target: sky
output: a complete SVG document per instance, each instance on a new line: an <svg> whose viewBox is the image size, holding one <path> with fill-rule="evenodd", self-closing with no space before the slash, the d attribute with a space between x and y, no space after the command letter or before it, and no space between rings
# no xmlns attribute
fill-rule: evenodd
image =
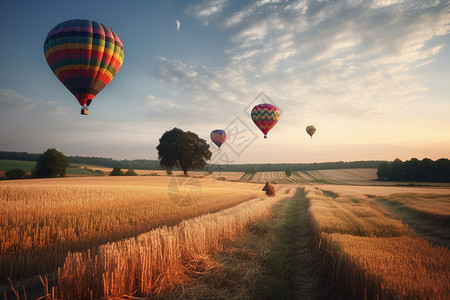
<svg viewBox="0 0 450 300"><path fill-rule="evenodd" d="M444 0L378 0L244 1L238 0L186 1L161 0L13 1L1 0L0 5L0 150L41 153L50 148L55 148L68 156L91 156L118 159L158 159L156 147L163 133L175 127L194 132L211 144L213 155L211 163L300 163L369 160L400 160L450 158L450 3ZM87 19L99 22L114 30L123 42L125 55L122 67L113 79L95 98L89 108L89 116L80 115L80 107L76 99L58 80L47 65L43 51L44 40L51 29L61 22L72 19ZM273 103L281 112L280 119L265 139L250 117L251 108L260 103ZM225 129L229 137L219 152L209 137L213 129ZM318 129L311 139L305 129L310 124Z"/></svg>

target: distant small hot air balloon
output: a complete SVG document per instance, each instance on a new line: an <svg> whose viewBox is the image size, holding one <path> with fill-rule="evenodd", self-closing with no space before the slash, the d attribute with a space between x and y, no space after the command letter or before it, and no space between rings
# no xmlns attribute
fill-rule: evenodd
<svg viewBox="0 0 450 300"><path fill-rule="evenodd" d="M220 150L221 145L224 143L227 137L227 135L225 131L220 129L216 129L218 130L213 130L210 135L211 140L218 146L219 150Z"/></svg>
<svg viewBox="0 0 450 300"><path fill-rule="evenodd" d="M310 135L311 139L313 135L316 131L316 130L315 126L311 125L310 125L306 127L306 132Z"/></svg>
<svg viewBox="0 0 450 300"><path fill-rule="evenodd" d="M75 96L82 107L81 114L88 114L88 107L94 98L112 79L117 73L122 65L124 57L124 50L123 45L117 34L108 27L100 23L94 21L77 19L63 22L54 27L48 34L44 43L44 52L48 65L56 76L73 95Z"/></svg>
<svg viewBox="0 0 450 300"><path fill-rule="evenodd" d="M264 135L264 138L268 138L267 137L268 132L272 129L279 119L280 115L280 110L272 104L265 103L259 104L254 107L251 112L251 116L253 121L257 127L261 130Z"/></svg>

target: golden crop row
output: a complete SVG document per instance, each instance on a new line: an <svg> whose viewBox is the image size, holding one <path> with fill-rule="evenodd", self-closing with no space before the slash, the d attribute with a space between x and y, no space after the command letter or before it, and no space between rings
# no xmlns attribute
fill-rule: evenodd
<svg viewBox="0 0 450 300"><path fill-rule="evenodd" d="M213 214L208 214L192 219L183 221L178 225L171 227L165 226L133 238L107 244L100 247L96 254L89 252L70 253L67 258L62 269L58 270L58 296L64 299L79 299L121 296L148 296L167 287L173 287L181 282L188 272L195 272L207 254L222 249L224 240L234 238L244 232L246 225L267 215L272 205L283 198L292 197L295 188L271 198L263 197L248 201Z"/></svg>
<svg viewBox="0 0 450 300"><path fill-rule="evenodd" d="M398 203L403 205L408 208L423 214L430 216L435 219L445 220L446 222L450 221L450 197L446 196L431 194L423 194L419 195L415 194L393 194L382 198L386 200L393 203Z"/></svg>
<svg viewBox="0 0 450 300"><path fill-rule="evenodd" d="M297 183L302 183L299 177L295 175L297 174L293 172L292 176L288 177L286 176L285 172L257 172L250 181L253 182L258 182L263 183L266 181L268 181L272 183L282 184Z"/></svg>
<svg viewBox="0 0 450 300"><path fill-rule="evenodd" d="M230 190L230 183L199 179L179 177L138 177L128 178L119 177L77 178L61 178L48 180L35 180L5 181L0 183L0 260L0 282L6 282L6 276L17 279L55 270L64 262L67 252L79 251L140 234L162 225L173 225L185 219L220 210L262 195L261 186L255 184L235 183Z"/></svg>
<svg viewBox="0 0 450 300"><path fill-rule="evenodd" d="M241 178L244 174L244 172L213 172L210 176L215 179L219 178L223 178L226 180L240 180Z"/></svg>
<svg viewBox="0 0 450 300"><path fill-rule="evenodd" d="M347 194L341 186L338 193L332 193L312 187L305 187L306 195L310 202L310 211L312 222L318 236L319 244L324 253L331 258L333 279L336 285L343 289L349 298L365 299L446 299L450 293L450 251L446 248L431 246L428 241L414 236L413 232L405 225L399 221L391 218L374 200L375 196L368 197L362 186L358 191L349 188ZM408 195L412 200L420 195ZM437 199L450 197L440 195ZM421 205L416 201L416 208Z"/></svg>
<svg viewBox="0 0 450 300"><path fill-rule="evenodd" d="M306 187L306 195L310 202L310 214L314 225L319 232L332 233L343 233L364 236L398 236L408 234L408 227L398 220L393 219L386 216L378 209L374 206L368 204L369 200L364 194L357 198L350 196L346 197L342 196L335 199L325 196L322 190Z"/></svg>
<svg viewBox="0 0 450 300"><path fill-rule="evenodd" d="M368 181L377 179L377 168L357 168L355 169L341 169L319 170L314 170L308 171L311 175L318 179L333 181L360 181L364 180Z"/></svg>
<svg viewBox="0 0 450 300"><path fill-rule="evenodd" d="M335 269L335 279L336 283L342 286L347 285L347 290L355 292L355 282L364 282L366 288L360 291L360 296L355 298L376 299L447 299L450 294L450 250L440 247L432 247L428 241L407 236L385 238L371 237L363 237L345 234L323 234L323 238L335 261L339 261L339 270ZM336 271L344 271L348 277L344 281L342 274L337 274Z"/></svg>

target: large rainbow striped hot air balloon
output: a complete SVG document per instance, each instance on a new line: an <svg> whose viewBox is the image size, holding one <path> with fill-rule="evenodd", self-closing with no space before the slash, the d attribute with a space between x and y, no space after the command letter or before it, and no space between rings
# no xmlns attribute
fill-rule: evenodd
<svg viewBox="0 0 450 300"><path fill-rule="evenodd" d="M226 131L218 129L217 130L213 130L210 135L211 140L218 146L219 150L220 150L221 145L224 143L227 137Z"/></svg>
<svg viewBox="0 0 450 300"><path fill-rule="evenodd" d="M278 121L280 116L280 112L278 108L271 104L263 103L264 104L259 104L254 107L251 112L251 116L253 121L256 125L263 133L266 139L268 133Z"/></svg>
<svg viewBox="0 0 450 300"><path fill-rule="evenodd" d="M55 75L76 98L82 107L81 114L88 114L88 107L94 98L112 79L117 73L122 65L124 57L124 50L123 45L117 34L108 27L100 23L94 21L77 19L63 22L54 27L48 34L44 44L44 53L48 64Z"/></svg>

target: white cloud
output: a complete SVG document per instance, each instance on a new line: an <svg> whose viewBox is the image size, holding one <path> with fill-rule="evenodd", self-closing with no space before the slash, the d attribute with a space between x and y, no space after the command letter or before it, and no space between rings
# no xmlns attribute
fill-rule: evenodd
<svg viewBox="0 0 450 300"><path fill-rule="evenodd" d="M233 37L232 41L236 43L241 43L240 48L246 48L257 45L263 47L264 45L262 44L268 32L268 25L267 21L263 21L254 24L246 28Z"/></svg>
<svg viewBox="0 0 450 300"><path fill-rule="evenodd" d="M255 1L234 12L231 16L224 19L225 29L233 30L234 34L231 40L235 46L226 52L229 57L229 68L234 68L247 86L247 91L262 88L266 91L273 90L275 94L269 95L289 99L309 98L323 104L314 106L326 113L349 114L363 118L375 114L388 113L391 108L402 105L423 96L428 89L424 84L420 74L413 72L416 67L430 62L441 51L443 44L434 45L430 43L435 37L448 35L450 31L450 17L448 8L440 1L425 5L423 1L379 1L373 5L365 1L316 2L294 1L287 3L275 1Z"/></svg>
<svg viewBox="0 0 450 300"><path fill-rule="evenodd" d="M209 21L216 17L217 15L221 13L224 7L228 4L229 0L203 0L196 4L189 5L186 10L188 14L192 15L198 19L203 21L205 25L208 25Z"/></svg>
<svg viewBox="0 0 450 300"><path fill-rule="evenodd" d="M33 99L17 94L14 90L8 89L4 90L0 88L0 103L2 108L1 112L7 113L9 109L14 109L24 111L29 111L37 107L37 101L33 101Z"/></svg>
<svg viewBox="0 0 450 300"><path fill-rule="evenodd" d="M398 4L404 2L404 0L374 0L371 5L372 8L377 8L394 5L394 4Z"/></svg>
<svg viewBox="0 0 450 300"><path fill-rule="evenodd" d="M153 95L148 95L145 102L148 107L154 107L171 108L176 107L175 103L173 103L173 101L166 98L163 98L157 97Z"/></svg>
<svg viewBox="0 0 450 300"><path fill-rule="evenodd" d="M262 15L266 15L268 13L265 9L269 8L269 14L272 7L271 5L275 5L279 3L279 0L259 0L252 3L246 6L241 10L234 13L232 16L225 19L224 24L225 27L232 27L238 25L246 20L246 18L250 17L254 18Z"/></svg>

